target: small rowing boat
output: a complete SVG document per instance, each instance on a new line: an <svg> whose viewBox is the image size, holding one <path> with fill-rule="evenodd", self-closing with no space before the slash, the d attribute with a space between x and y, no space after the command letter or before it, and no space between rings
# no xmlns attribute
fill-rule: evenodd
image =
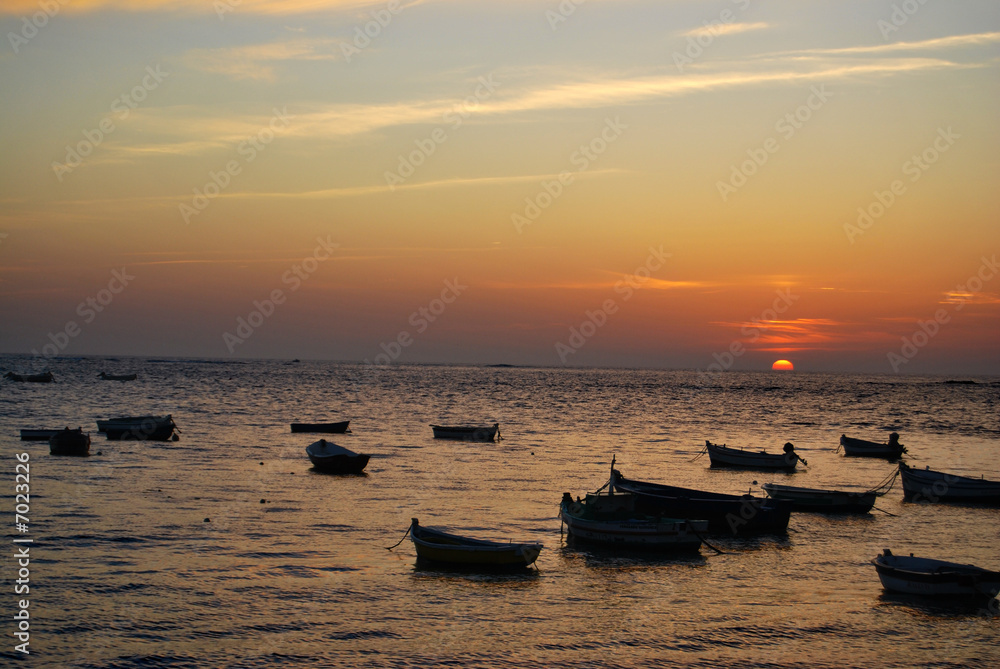
<svg viewBox="0 0 1000 669"><path fill-rule="evenodd" d="M56 429L20 429L20 439L23 441L48 441L52 436L61 430Z"/></svg>
<svg viewBox="0 0 1000 669"><path fill-rule="evenodd" d="M410 529L410 535L415 547L419 562L456 568L473 569L521 569L533 564L542 550L542 545L537 543L502 542L470 538L419 525L418 518L412 518Z"/></svg>
<svg viewBox="0 0 1000 669"><path fill-rule="evenodd" d="M48 371L40 374L29 374L25 375L17 374L13 372L9 372L4 375L5 378L15 382L25 382L44 383L53 382L54 380L52 373Z"/></svg>
<svg viewBox="0 0 1000 669"><path fill-rule="evenodd" d="M171 415L161 416L150 416L121 417L97 421L98 431L106 434L108 440L124 440L177 441L179 438L175 432L177 429Z"/></svg>
<svg viewBox="0 0 1000 669"><path fill-rule="evenodd" d="M342 422L319 423L290 423L291 433L345 433L349 431L348 428L350 421L340 421Z"/></svg>
<svg viewBox="0 0 1000 669"><path fill-rule="evenodd" d="M754 469L781 470L793 471L800 459L804 465L808 463L794 451L794 445L789 442L784 445L784 453L778 454L772 454L765 451L755 452L732 448L725 445L717 445L706 440L706 448L708 452L712 467L720 467Z"/></svg>
<svg viewBox="0 0 1000 669"><path fill-rule="evenodd" d="M51 455L73 456L88 456L91 442L89 435L82 432L82 427L72 430L68 427L63 430L58 431L50 437L49 442Z"/></svg>
<svg viewBox="0 0 1000 669"><path fill-rule="evenodd" d="M992 599L1000 592L1000 572L988 570L971 565L926 558L893 555L889 549L884 549L882 554L872 560L884 589L889 591L915 595Z"/></svg>
<svg viewBox="0 0 1000 669"><path fill-rule="evenodd" d="M840 445L843 449L846 456L863 457L873 457L886 458L891 460L897 459L908 451L898 440L900 436L894 432L890 434L888 443L881 443L852 438L842 435L840 439Z"/></svg>
<svg viewBox="0 0 1000 669"><path fill-rule="evenodd" d="M503 436L499 436L499 424L495 423L490 427L468 426L447 426L431 425L433 432L435 438L474 441L494 441L494 438L501 440Z"/></svg>
<svg viewBox="0 0 1000 669"><path fill-rule="evenodd" d="M788 486L771 483L765 483L762 487L770 498L792 501L794 511L800 511L824 513L868 513L873 507L878 495L875 491L856 492Z"/></svg>
<svg viewBox="0 0 1000 669"><path fill-rule="evenodd" d="M315 468L328 473L341 474L361 474L371 457L367 454L360 454L328 441L322 439L306 447L306 453Z"/></svg>
<svg viewBox="0 0 1000 669"><path fill-rule="evenodd" d="M902 482L904 497L916 502L961 502L996 505L1000 503L1000 482L978 478L955 475L926 468L922 470L912 468L903 462L898 465Z"/></svg>
<svg viewBox="0 0 1000 669"><path fill-rule="evenodd" d="M560 505L562 521L566 524L570 536L583 541L600 545L633 549L672 550L697 550L701 543L700 534L708 530L708 522L703 520L690 521L638 513L635 509L635 496L627 493L587 493L585 500L573 500L569 492L565 492Z"/></svg>

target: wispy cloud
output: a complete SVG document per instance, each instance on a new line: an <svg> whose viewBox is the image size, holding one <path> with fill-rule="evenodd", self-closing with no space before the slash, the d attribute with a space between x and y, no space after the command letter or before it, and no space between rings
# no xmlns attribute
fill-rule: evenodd
<svg viewBox="0 0 1000 669"><path fill-rule="evenodd" d="M764 22L755 22L753 23L743 23L711 24L701 26L679 33L680 37L719 36L735 34L751 31L761 30L770 28L772 25Z"/></svg>
<svg viewBox="0 0 1000 669"><path fill-rule="evenodd" d="M207 0L74 0L63 5L61 11L69 13L78 13L108 10L121 10L130 11L215 14L219 11L217 5L225 5L224 12L239 12L272 15L327 12L333 10L344 10L385 4L385 0L283 0L279 3L272 0L218 0L214 2ZM17 14L31 13L39 9L38 0L5 0L0 6L0 13Z"/></svg>
<svg viewBox="0 0 1000 669"><path fill-rule="evenodd" d="M831 48L820 48L774 52L765 54L765 57L784 56L857 55L875 55L891 53L940 50L952 48L992 44L1000 42L1000 32L988 32L960 35L956 35L911 42L899 42L866 46Z"/></svg>
<svg viewBox="0 0 1000 669"><path fill-rule="evenodd" d="M294 39L285 41L226 48L196 49L186 52L183 58L184 63L191 68L211 73L221 74L236 79L260 80L272 82L277 80L274 64L281 61L338 60L341 56L338 41L327 39Z"/></svg>

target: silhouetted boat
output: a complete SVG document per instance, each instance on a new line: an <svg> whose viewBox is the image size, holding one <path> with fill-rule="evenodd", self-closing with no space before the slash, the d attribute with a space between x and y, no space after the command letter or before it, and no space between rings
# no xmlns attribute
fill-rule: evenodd
<svg viewBox="0 0 1000 669"><path fill-rule="evenodd" d="M419 562L464 569L517 569L524 568L534 563L542 549L542 544L528 543L502 542L470 538L444 532L436 529L420 526L417 518L413 518L410 527L410 535L415 547Z"/></svg>
<svg viewBox="0 0 1000 669"><path fill-rule="evenodd" d="M627 479L617 470L612 469L611 490L632 493L637 496L636 510L686 520L708 520L710 532L743 535L786 532L792 508L791 501L755 496L751 494L738 495L710 492Z"/></svg>
<svg viewBox="0 0 1000 669"><path fill-rule="evenodd" d="M794 511L822 512L835 513L868 513L873 507L878 495L875 491L857 492L841 491L788 486L770 483L765 483L762 487L771 498L792 501Z"/></svg>
<svg viewBox="0 0 1000 669"><path fill-rule="evenodd" d="M881 443L852 438L842 435L840 439L840 445L844 450L845 455L859 457L874 457L896 459L907 452L906 448L898 442L899 435L894 432L890 434L889 443Z"/></svg>
<svg viewBox="0 0 1000 669"><path fill-rule="evenodd" d="M717 467L777 470L794 470L800 459L804 465L808 463L795 453L793 444L789 443L784 444L784 453L778 454L771 454L764 451L755 452L732 448L724 445L716 445L706 440L706 446L712 466Z"/></svg>
<svg viewBox="0 0 1000 669"><path fill-rule="evenodd" d="M912 468L901 461L898 466L902 481L904 497L916 501L939 502L937 501L988 504L1000 504L1000 482L977 478L961 476L933 470L926 468L922 470Z"/></svg>
<svg viewBox="0 0 1000 669"><path fill-rule="evenodd" d="M177 441L176 426L171 415L161 416L153 416L121 417L97 421L99 431L105 433L109 440L139 440L162 441L172 440Z"/></svg>
<svg viewBox="0 0 1000 669"><path fill-rule="evenodd" d="M290 423L292 433L345 433L349 431L348 428L350 421L340 421L342 422L322 423Z"/></svg>
<svg viewBox="0 0 1000 669"><path fill-rule="evenodd" d="M370 455L356 453L331 442L322 439L306 447L306 453L315 468L328 473L343 474L358 474L362 472L370 459Z"/></svg>
<svg viewBox="0 0 1000 669"><path fill-rule="evenodd" d="M4 378L17 382L29 382L42 383L53 382L54 380L52 373L48 371L40 374L29 374L25 375L17 374L13 372L9 372L4 375Z"/></svg>
<svg viewBox="0 0 1000 669"><path fill-rule="evenodd" d="M1000 572L988 570L971 565L926 558L893 555L889 549L884 549L882 554L872 560L884 589L888 591L918 595L992 599L1000 590Z"/></svg>
<svg viewBox="0 0 1000 669"><path fill-rule="evenodd" d="M117 375L109 375L102 371L99 376L102 380L125 381L131 381L137 379L137 374Z"/></svg>
<svg viewBox="0 0 1000 669"><path fill-rule="evenodd" d="M566 524L570 537L596 544L634 549L677 550L697 550L701 543L700 533L707 531L709 522L701 520L690 521L638 513L635 509L635 496L628 493L588 493L583 501L574 501L568 492L563 495L560 507L562 521Z"/></svg>
<svg viewBox="0 0 1000 669"><path fill-rule="evenodd" d="M55 434L61 430L58 429L20 429L20 439L24 441L47 441Z"/></svg>
<svg viewBox="0 0 1000 669"><path fill-rule="evenodd" d="M72 430L67 427L63 430L58 431L49 438L50 455L79 456L88 456L91 441L88 434L83 433L82 428Z"/></svg>
<svg viewBox="0 0 1000 669"><path fill-rule="evenodd" d="M494 438L503 439L499 434L499 426L497 422L490 427L462 426L447 426L431 425L433 432L435 438L474 441L494 441Z"/></svg>

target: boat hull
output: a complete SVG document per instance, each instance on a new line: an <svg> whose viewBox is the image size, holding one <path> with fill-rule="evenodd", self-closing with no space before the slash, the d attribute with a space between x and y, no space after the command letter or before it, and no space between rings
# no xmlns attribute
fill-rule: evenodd
<svg viewBox="0 0 1000 669"><path fill-rule="evenodd" d="M45 383L49 383L54 381L54 378L50 371L40 374L34 374L24 375L16 374L12 372L8 372L4 377L13 381L18 382Z"/></svg>
<svg viewBox="0 0 1000 669"><path fill-rule="evenodd" d="M566 492L561 505L561 517L567 528L570 536L576 540L608 547L663 551L697 551L702 543L699 533L707 531L708 521L688 521L639 515L635 513L633 500L628 500L628 507L617 511L594 511L592 507L599 502L610 499L613 503L615 497L633 497L629 495L596 496L588 494L586 502L574 502Z"/></svg>
<svg viewBox="0 0 1000 669"><path fill-rule="evenodd" d="M707 520L709 533L742 536L786 533L792 507L791 501L757 497L750 495L734 495L710 492L625 479L615 470L612 480L614 490L636 494L636 511L689 520Z"/></svg>
<svg viewBox="0 0 1000 669"><path fill-rule="evenodd" d="M793 511L821 513L852 513L865 514L870 512L877 498L876 492L855 492L802 488L772 484L764 484L763 488L771 498L790 501Z"/></svg>
<svg viewBox="0 0 1000 669"><path fill-rule="evenodd" d="M846 456L857 457L870 457L887 459L892 460L900 458L907 451L903 445L892 446L885 444L847 437L844 434L840 439L840 444L843 449Z"/></svg>
<svg viewBox="0 0 1000 669"><path fill-rule="evenodd" d="M720 445L706 444L712 468L732 468L794 471L799 458L794 452L775 454L771 454L764 452L749 452Z"/></svg>
<svg viewBox="0 0 1000 669"><path fill-rule="evenodd" d="M89 452L91 441L89 435L84 433L80 429L72 430L60 430L49 439L50 451L50 455L71 456L85 457L89 456Z"/></svg>
<svg viewBox="0 0 1000 669"><path fill-rule="evenodd" d="M125 417L97 421L98 430L105 433L108 440L139 440L160 441L177 440L175 433L176 426L171 415L162 416Z"/></svg>
<svg viewBox="0 0 1000 669"><path fill-rule="evenodd" d="M444 426L432 425L434 438L443 439L488 442L494 441L499 430L496 424L491 427L449 426Z"/></svg>
<svg viewBox="0 0 1000 669"><path fill-rule="evenodd" d="M543 545L528 543L507 543L473 539L420 526L417 519L413 519L410 530L410 534L416 550L418 561L425 565L434 565L457 569L488 570L512 570L523 569L534 563L541 551Z"/></svg>
<svg viewBox="0 0 1000 669"><path fill-rule="evenodd" d="M368 463L370 456L366 454L346 455L336 455L324 457L309 454L309 458L311 462L316 469L327 473L344 474L358 474L362 473Z"/></svg>
<svg viewBox="0 0 1000 669"><path fill-rule="evenodd" d="M23 441L47 441L54 435L61 431L57 429L20 429L20 439Z"/></svg>
<svg viewBox="0 0 1000 669"><path fill-rule="evenodd" d="M324 423L290 423L291 433L347 433L350 421L340 421L342 422Z"/></svg>
<svg viewBox="0 0 1000 669"><path fill-rule="evenodd" d="M918 502L952 502L996 505L1000 505L1000 482L955 475L927 469L923 470L915 469L901 462L899 467L905 499Z"/></svg>
<svg viewBox="0 0 1000 669"><path fill-rule="evenodd" d="M995 597L1000 590L1000 572L993 572L970 565L925 558L892 555L889 551L885 552L872 560L884 589L893 592L914 595L938 597L981 598L987 599Z"/></svg>

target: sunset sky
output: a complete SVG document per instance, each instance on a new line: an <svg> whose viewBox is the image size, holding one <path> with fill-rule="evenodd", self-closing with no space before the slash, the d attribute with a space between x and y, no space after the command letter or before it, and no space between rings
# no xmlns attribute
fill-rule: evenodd
<svg viewBox="0 0 1000 669"><path fill-rule="evenodd" d="M581 0L548 1L176 0L6 0L0 4L0 81L0 352L91 354L689 368L766 369L784 357L800 371L1000 373L1000 6L993 0L944 2Z"/></svg>

